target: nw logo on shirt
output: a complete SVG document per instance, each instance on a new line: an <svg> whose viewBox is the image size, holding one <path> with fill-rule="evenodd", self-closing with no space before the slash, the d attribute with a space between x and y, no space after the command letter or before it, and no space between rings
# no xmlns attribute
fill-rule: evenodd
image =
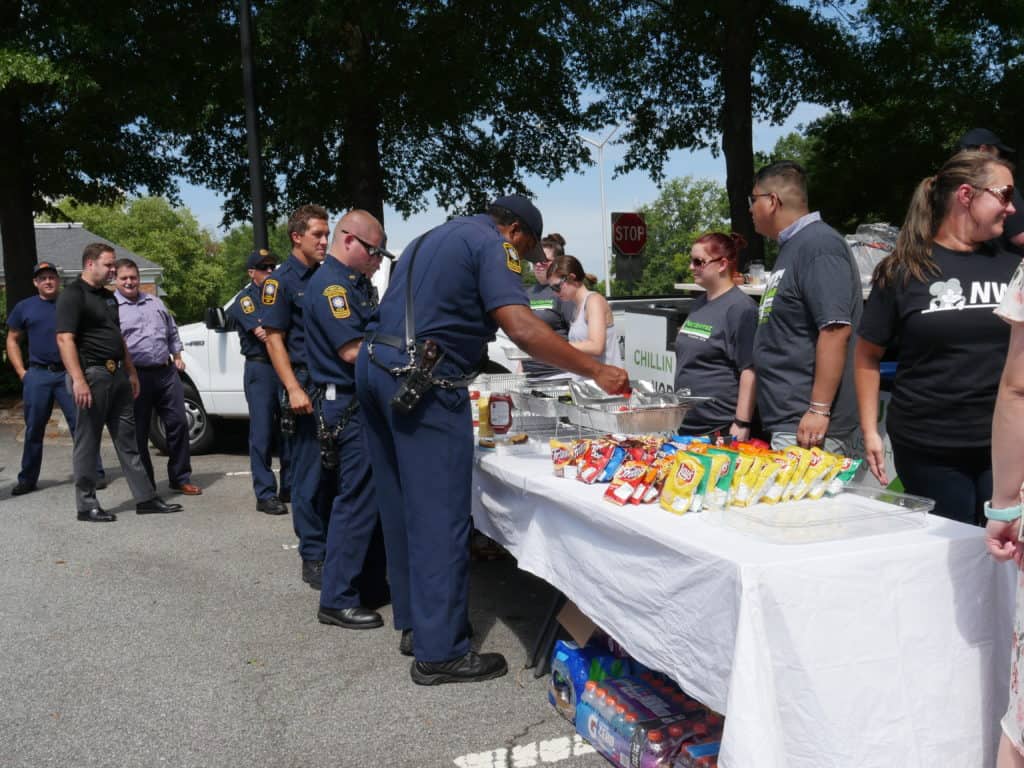
<svg viewBox="0 0 1024 768"><path fill-rule="evenodd" d="M928 309L923 310L921 314L942 311L985 308L990 309L999 305L1006 288L1006 283L991 281L971 281L969 295L965 295L963 287L957 277L944 281L935 281L929 287L929 293L932 297Z"/></svg>

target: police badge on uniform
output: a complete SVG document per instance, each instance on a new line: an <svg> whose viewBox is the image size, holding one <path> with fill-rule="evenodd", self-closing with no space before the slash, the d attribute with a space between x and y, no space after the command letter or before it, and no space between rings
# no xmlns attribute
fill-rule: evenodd
<svg viewBox="0 0 1024 768"><path fill-rule="evenodd" d="M270 306L274 304L279 291L279 284L276 279L268 278L264 283L262 288L261 299L262 304Z"/></svg>
<svg viewBox="0 0 1024 768"><path fill-rule="evenodd" d="M250 314L254 312L256 308L254 303L251 297L247 296L243 296L240 301L240 305L242 310L245 314Z"/></svg>
<svg viewBox="0 0 1024 768"><path fill-rule="evenodd" d="M344 319L349 317L351 313L346 289L339 285L330 285L324 289L323 294L327 299L333 316L337 319Z"/></svg>
<svg viewBox="0 0 1024 768"><path fill-rule="evenodd" d="M519 255L516 249L511 243L505 242L503 245L506 255L506 263L509 270L514 272L517 274L521 274L522 269Z"/></svg>

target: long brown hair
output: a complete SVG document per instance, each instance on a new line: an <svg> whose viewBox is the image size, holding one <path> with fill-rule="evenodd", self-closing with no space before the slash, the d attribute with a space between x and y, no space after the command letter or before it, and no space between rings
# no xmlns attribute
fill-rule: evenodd
<svg viewBox="0 0 1024 768"><path fill-rule="evenodd" d="M977 188L984 188L988 183L994 166L1004 166L1012 172L1012 164L992 154L975 150L966 150L958 153L946 162L936 175L923 179L916 188L893 252L879 263L874 271L873 280L881 287L893 286L899 281L905 286L911 278L924 282L929 275L937 275L939 270L931 256L934 239L942 222L948 214L957 189L964 184Z"/></svg>
<svg viewBox="0 0 1024 768"><path fill-rule="evenodd" d="M583 267L577 258L571 255L563 255L555 258L550 265L548 272L548 276L565 277L570 277L584 284L589 288L594 286L597 281L596 276L585 272Z"/></svg>

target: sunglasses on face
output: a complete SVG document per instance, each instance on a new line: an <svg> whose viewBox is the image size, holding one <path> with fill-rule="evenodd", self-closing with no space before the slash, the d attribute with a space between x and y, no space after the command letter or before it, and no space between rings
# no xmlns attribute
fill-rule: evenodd
<svg viewBox="0 0 1024 768"><path fill-rule="evenodd" d="M691 266L698 268L702 268L708 264L715 263L713 262L721 261L723 257L716 257L718 258L709 259L691 258Z"/></svg>
<svg viewBox="0 0 1024 768"><path fill-rule="evenodd" d="M548 285L554 292L559 293L569 278L566 276L555 282Z"/></svg>
<svg viewBox="0 0 1024 768"><path fill-rule="evenodd" d="M360 237L349 231L341 229L341 232L351 236L361 244L371 258L394 258L386 249L371 245Z"/></svg>
<svg viewBox="0 0 1024 768"><path fill-rule="evenodd" d="M1013 184L1009 184L1001 187L991 188L986 187L982 188L974 187L976 188L989 193L997 198L1002 206L1007 206L1012 200L1015 188Z"/></svg>
<svg viewBox="0 0 1024 768"><path fill-rule="evenodd" d="M261 264L254 267L255 270L260 271L264 271L269 272L274 270L276 265L274 264Z"/></svg>

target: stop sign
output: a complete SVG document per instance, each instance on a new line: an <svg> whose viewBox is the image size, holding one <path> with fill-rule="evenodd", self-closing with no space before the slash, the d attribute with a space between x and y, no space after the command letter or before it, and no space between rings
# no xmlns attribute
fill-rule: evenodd
<svg viewBox="0 0 1024 768"><path fill-rule="evenodd" d="M630 212L621 212L611 214L612 234L612 243L615 250L625 256L638 256L643 250L647 240L647 226L642 215Z"/></svg>

